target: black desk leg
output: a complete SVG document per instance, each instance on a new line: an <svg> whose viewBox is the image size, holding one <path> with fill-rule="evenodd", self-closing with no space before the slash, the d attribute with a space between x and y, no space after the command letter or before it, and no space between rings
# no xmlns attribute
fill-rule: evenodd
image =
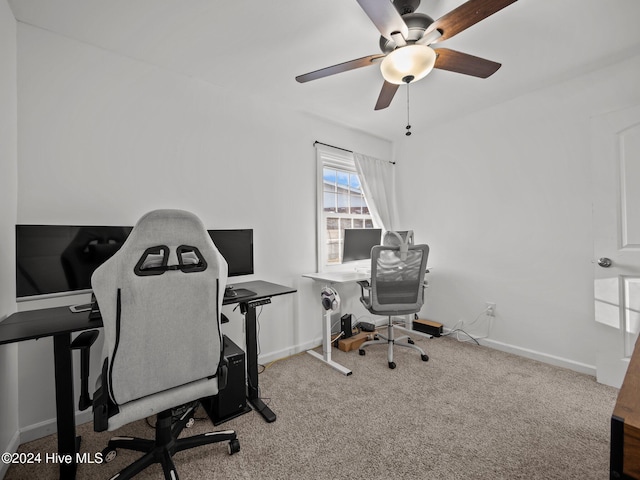
<svg viewBox="0 0 640 480"><path fill-rule="evenodd" d="M241 305L245 315L245 323L247 358L247 379L248 383L247 390L247 400L263 417L269 423L276 421L276 414L259 398L258 377L258 363L257 340L257 322L255 306L246 303Z"/></svg>
<svg viewBox="0 0 640 480"><path fill-rule="evenodd" d="M71 350L71 337L69 333L54 335L55 392L56 398L58 452L61 457L69 460L60 462L60 479L75 479L77 466L76 461L77 447L75 433L75 422L72 355Z"/></svg>

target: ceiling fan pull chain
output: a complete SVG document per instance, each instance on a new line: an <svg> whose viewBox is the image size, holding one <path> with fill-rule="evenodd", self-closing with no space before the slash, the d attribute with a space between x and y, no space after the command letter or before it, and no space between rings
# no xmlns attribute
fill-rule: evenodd
<svg viewBox="0 0 640 480"><path fill-rule="evenodd" d="M410 136L412 132L411 133L410 116L410 111L409 107L410 103L409 92L409 85L410 81L406 81L407 88L407 123L406 130L407 130L405 134L406 136Z"/></svg>

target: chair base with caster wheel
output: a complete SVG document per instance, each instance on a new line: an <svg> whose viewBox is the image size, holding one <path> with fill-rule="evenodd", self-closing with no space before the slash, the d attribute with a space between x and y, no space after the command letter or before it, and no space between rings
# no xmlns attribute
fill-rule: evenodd
<svg viewBox="0 0 640 480"><path fill-rule="evenodd" d="M103 460L107 463L112 461L117 455L117 449L122 448L145 453L142 457L119 472L113 479L123 480L132 478L146 468L155 463L160 463L166 479L178 480L178 474L172 458L175 453L188 449L204 445L228 441L228 453L232 455L240 451L240 445L235 431L231 430L213 432L182 438L178 438L181 432L193 419L193 406L192 408L174 423L172 419L172 410L165 410L157 415L156 430L156 436L155 440L144 439L131 437L114 437L108 442L108 446L102 451Z"/></svg>
<svg viewBox="0 0 640 480"><path fill-rule="evenodd" d="M365 342L359 347L359 353L362 357L366 354L365 347L377 344L388 344L388 365L390 369L395 369L396 367L393 356L393 347L396 346L410 348L418 351L421 355L421 360L426 362L430 359L427 354L419 347L415 343L411 338L405 335L405 336L394 338L394 328L399 328L405 330L403 327L395 326L392 323L391 317L389 317L387 328L387 336L380 334L376 335L376 339Z"/></svg>

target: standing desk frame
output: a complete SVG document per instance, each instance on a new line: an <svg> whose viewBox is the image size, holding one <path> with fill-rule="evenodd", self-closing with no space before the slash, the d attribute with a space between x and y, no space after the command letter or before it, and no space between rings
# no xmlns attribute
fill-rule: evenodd
<svg viewBox="0 0 640 480"><path fill-rule="evenodd" d="M332 342L331 337L331 313L336 313L331 311L326 311L323 317L323 339L322 344L323 354L310 350L306 352L345 375L351 375L352 371L331 359ZM311 273L302 275L303 277L312 279L319 282L327 286L332 286L335 284L356 282L370 279L370 273L366 272L346 271Z"/></svg>
<svg viewBox="0 0 640 480"><path fill-rule="evenodd" d="M251 406L269 423L276 420L276 415L263 401L259 395L258 377L257 324L256 307L270 303L270 298L286 294L295 293L295 289L259 280L233 284L234 290L245 289L254 292L254 295L235 298L225 297L222 305L239 304L245 319L245 327L247 366L247 399Z"/></svg>

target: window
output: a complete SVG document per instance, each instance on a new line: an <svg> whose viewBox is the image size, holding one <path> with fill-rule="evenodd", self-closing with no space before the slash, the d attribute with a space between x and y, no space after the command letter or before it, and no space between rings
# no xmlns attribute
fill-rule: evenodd
<svg viewBox="0 0 640 480"><path fill-rule="evenodd" d="M338 153L318 148L318 270L321 271L333 265L339 265L342 261L344 230L348 228L374 228L374 224L365 199L360 180L356 172L351 153Z"/></svg>

